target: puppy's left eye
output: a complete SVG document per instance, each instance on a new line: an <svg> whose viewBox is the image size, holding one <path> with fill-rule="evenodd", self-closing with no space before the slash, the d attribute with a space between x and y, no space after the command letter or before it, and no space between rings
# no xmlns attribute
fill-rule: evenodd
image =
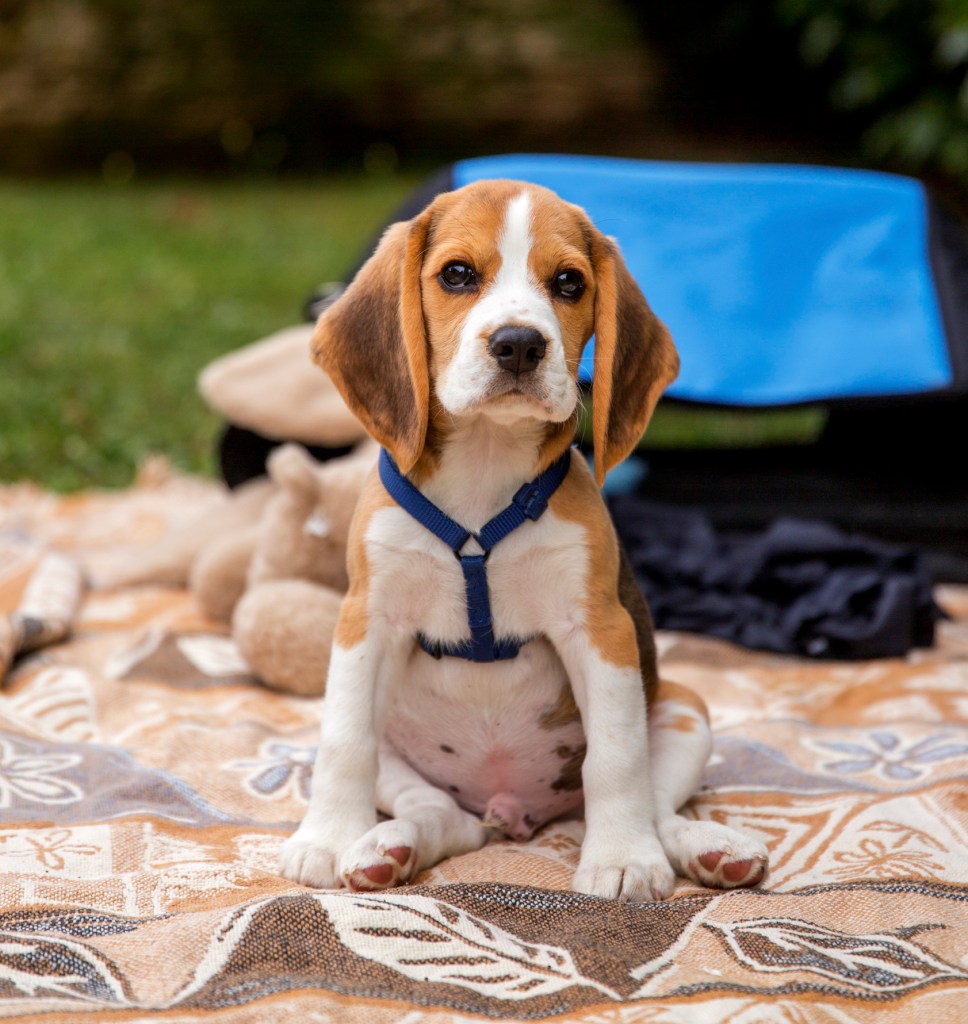
<svg viewBox="0 0 968 1024"><path fill-rule="evenodd" d="M459 261L454 261L444 266L438 277L444 288L449 291L470 291L476 289L478 282L476 273L472 267Z"/></svg>
<svg viewBox="0 0 968 1024"><path fill-rule="evenodd" d="M560 297L571 300L576 300L581 297L584 290L584 281L580 271L569 269L558 272L552 282L552 289Z"/></svg>

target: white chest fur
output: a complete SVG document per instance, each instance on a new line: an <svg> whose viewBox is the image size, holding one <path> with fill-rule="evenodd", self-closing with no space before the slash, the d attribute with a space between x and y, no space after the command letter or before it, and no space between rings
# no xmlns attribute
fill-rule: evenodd
<svg viewBox="0 0 968 1024"><path fill-rule="evenodd" d="M394 632L422 633L430 639L453 643L468 639L469 631L464 576L458 560L448 547L400 508L390 507L375 513L366 538L374 575L369 612ZM527 637L551 632L581 615L580 589L585 576L581 526L558 519L548 510L539 522L527 521L493 548L486 564L487 579L495 637Z"/></svg>

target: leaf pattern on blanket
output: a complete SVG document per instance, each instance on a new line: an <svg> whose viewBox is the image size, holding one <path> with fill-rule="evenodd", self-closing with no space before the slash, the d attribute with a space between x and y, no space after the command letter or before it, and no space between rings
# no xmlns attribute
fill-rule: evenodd
<svg viewBox="0 0 968 1024"><path fill-rule="evenodd" d="M706 923L707 928L719 931L727 946L738 959L757 970L775 973L804 971L820 975L839 983L871 992L896 993L932 982L947 979L968 980L965 972L939 959L917 944L902 936L879 933L855 935L809 922L780 918L767 918L731 923Z"/></svg>
<svg viewBox="0 0 968 1024"><path fill-rule="evenodd" d="M553 993L574 985L589 986L616 1000L620 995L592 979L582 977L566 948L538 943L526 943L515 935L445 903L424 896L404 897L383 894L353 897L320 895L316 898L325 909L342 942L360 956L384 964L415 980L466 987L482 995L509 1000L518 1000Z"/></svg>
<svg viewBox="0 0 968 1024"><path fill-rule="evenodd" d="M0 739L0 808L11 808L23 803L64 804L77 802L83 798L83 792L75 783L63 777L63 773L78 766L82 758L75 754L37 754L12 741Z"/></svg>
<svg viewBox="0 0 968 1024"><path fill-rule="evenodd" d="M96 718L97 711L89 674L83 670L67 667L51 666L40 669L29 676L25 685L11 698L0 697L0 717L30 721L36 730L51 738L63 741L83 743L96 742L100 739Z"/></svg>
<svg viewBox="0 0 968 1024"><path fill-rule="evenodd" d="M0 932L0 1000L41 994L87 1002L127 1004L129 1000L122 977L111 962L83 944L75 941Z"/></svg>

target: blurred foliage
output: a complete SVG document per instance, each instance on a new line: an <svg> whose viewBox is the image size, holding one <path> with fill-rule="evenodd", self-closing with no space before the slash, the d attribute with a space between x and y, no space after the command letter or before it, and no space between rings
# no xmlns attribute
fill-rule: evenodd
<svg viewBox="0 0 968 1024"><path fill-rule="evenodd" d="M107 155L120 150L131 161L195 165L244 159L255 167L271 169L282 163L290 142L283 132L289 118L325 109L340 110L342 84L353 47L353 5L339 1L322 5L311 0L221 2L217 0L0 0L0 150L5 167L25 171L95 166ZM317 68L328 69L321 84Z"/></svg>
<svg viewBox="0 0 968 1024"><path fill-rule="evenodd" d="M458 8L439 0L0 0L0 169L30 171L95 168L107 158L106 176L121 179L143 168L261 169L359 167L380 171L391 170L401 155L425 160L521 145L545 145L571 138L594 138L606 126L643 113L651 82L647 56L622 0L600 0L594 5L562 5L552 0L475 0Z"/></svg>
<svg viewBox="0 0 968 1024"><path fill-rule="evenodd" d="M783 26L797 31L802 62L822 75L831 107L858 115L863 130L860 141L865 156L876 162L888 162L914 170L938 170L968 181L968 2L962 0L812 0L775 0L776 15Z"/></svg>
<svg viewBox="0 0 968 1024"><path fill-rule="evenodd" d="M100 168L114 182L149 169L237 170L348 169L385 173L399 165L424 166L462 156L520 148L698 159L791 159L870 164L944 174L968 181L968 0L675 0L596 0L596 4L563 4L555 0L470 0L459 7L442 0L0 0L0 170L37 172Z"/></svg>
<svg viewBox="0 0 968 1024"><path fill-rule="evenodd" d="M643 38L650 39L665 64L658 100L671 122L689 134L705 140L713 150L735 148L748 159L789 159L817 147L819 158L851 147L850 139L839 134L822 99L822 90L803 69L796 28L782 24L774 9L779 0L678 0L674 3L656 3L652 0L625 0Z"/></svg>
<svg viewBox="0 0 968 1024"><path fill-rule="evenodd" d="M958 185L949 196L965 209L968 180L968 0L732 0L679 0L674 4L656 4L646 0L627 0L645 37L651 39L668 66L661 101L672 105L675 117L701 133L742 135L747 141L758 140L758 158L804 158L839 163L859 163L946 178Z"/></svg>

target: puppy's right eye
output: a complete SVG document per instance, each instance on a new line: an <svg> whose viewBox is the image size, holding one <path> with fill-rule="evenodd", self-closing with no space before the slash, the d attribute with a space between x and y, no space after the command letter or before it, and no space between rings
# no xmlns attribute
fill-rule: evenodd
<svg viewBox="0 0 968 1024"><path fill-rule="evenodd" d="M456 261L447 264L438 275L439 281L446 290L454 292L464 292L476 290L478 283L477 275L473 268L462 262Z"/></svg>

